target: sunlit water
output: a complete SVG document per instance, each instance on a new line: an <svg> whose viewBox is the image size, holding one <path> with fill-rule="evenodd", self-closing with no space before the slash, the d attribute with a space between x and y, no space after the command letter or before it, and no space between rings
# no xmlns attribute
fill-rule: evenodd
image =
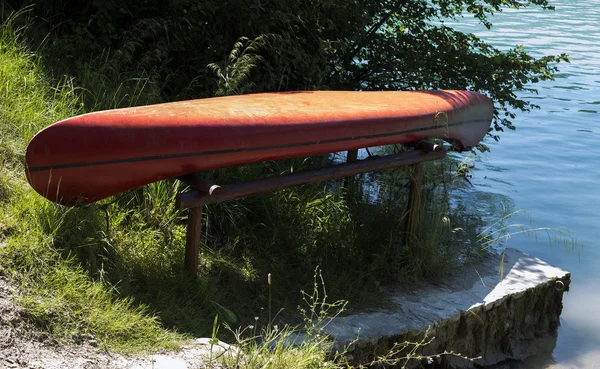
<svg viewBox="0 0 600 369"><path fill-rule="evenodd" d="M557 7L555 11L536 9L502 12L493 18L494 28L489 31L474 21L461 21L457 26L463 30L475 33L501 49L521 44L535 56L568 53L572 60L570 64L562 64L555 81L538 84L539 95L525 93L520 95L533 100L542 108L527 114L520 114L515 121L517 131L503 133L499 144L488 141L492 151L478 160L473 180L475 196L497 202L505 202L508 209L524 209L531 216L532 227L567 228L583 247L577 252L567 253L559 243L551 245L544 236L536 240L516 236L510 239L507 245L539 257L572 273L571 291L566 294L557 343L551 356L528 364L532 368L544 367L557 368L600 368L600 108L600 0L561 0L550 2ZM521 217L513 221L524 222L526 218Z"/></svg>

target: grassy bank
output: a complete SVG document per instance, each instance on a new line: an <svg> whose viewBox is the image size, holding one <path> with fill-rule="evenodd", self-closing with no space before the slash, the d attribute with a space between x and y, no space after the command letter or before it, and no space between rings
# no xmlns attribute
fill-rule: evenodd
<svg viewBox="0 0 600 369"><path fill-rule="evenodd" d="M149 348L157 345L171 347L177 343L181 336L164 329L153 315L148 314L148 308L136 302L130 297L120 297L113 287L99 278L90 278L91 257L82 263L82 253L93 254L96 259L104 257L98 251L99 246L100 219L97 208L67 209L44 200L28 187L24 174L24 154L27 142L36 132L55 121L81 112L79 96L69 81L56 82L47 77L40 59L20 44L14 27L11 23L2 25L0 32L0 83L3 93L0 99L0 136L2 141L0 156L0 253L2 273L20 286L20 301L29 314L28 319L38 327L61 339L75 339L86 334L92 334L105 344L125 351L135 348Z"/></svg>
<svg viewBox="0 0 600 369"><path fill-rule="evenodd" d="M268 305L293 322L297 305L302 304L301 290L312 289L314 269L321 266L331 300L350 299L352 304L367 304L378 299L378 287L389 283L439 277L477 254L476 233L481 220L468 216L460 206L450 206L445 176L450 172L443 164L433 164L427 167L429 182L418 234L407 236L401 233L402 212L406 199L406 183L409 173L401 171L361 177L361 189L370 188L378 193L375 197L360 191L355 201L348 202L339 183L318 184L210 206L204 219L199 275L192 279L182 272L186 213L174 209L174 197L183 187L177 180L161 181L86 207L67 208L48 202L32 190L24 177L24 155L27 143L36 132L58 120L93 109L158 101L155 85L131 82L136 76L119 76L124 82L115 82L111 72L93 60L90 74L64 77L59 82L48 73L46 62L28 47L11 19L0 28L0 250L1 272L20 287L20 302L27 312L27 321L59 340L74 342L94 338L107 348L130 353L157 348L175 348L188 337L212 335L214 316L233 326L244 326L254 321L255 316L271 324ZM332 158L318 157L219 170L208 174L221 184L298 170L327 163ZM321 363L326 363L323 351L316 351ZM273 286L267 286L266 275L273 275ZM224 338L232 339L233 334L221 330Z"/></svg>

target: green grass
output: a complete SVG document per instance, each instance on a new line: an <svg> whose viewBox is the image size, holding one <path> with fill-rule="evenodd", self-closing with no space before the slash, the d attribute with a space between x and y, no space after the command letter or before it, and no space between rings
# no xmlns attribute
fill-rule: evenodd
<svg viewBox="0 0 600 369"><path fill-rule="evenodd" d="M79 112L79 102L72 86L67 83L55 84L46 76L40 61L34 54L29 52L18 43L17 38L18 29L14 29L10 19L0 30L0 75L2 100L0 104L0 121L2 133L0 140L0 146L3 160L17 160L22 162L26 145L29 139L39 130L53 122Z"/></svg>
<svg viewBox="0 0 600 369"><path fill-rule="evenodd" d="M364 189L367 182L377 182L378 198L369 200L361 190L354 201L347 201L343 188L336 182L312 185L209 206L204 216L199 275L190 278L183 273L186 213L175 210L175 195L184 188L176 179L154 183L96 204L68 209L41 198L28 184L24 176L24 154L27 143L36 132L59 120L94 109L160 101L161 90L143 70L134 75L125 75L111 66L109 54L90 60L87 74L66 77L57 82L45 69L53 61L43 60L23 44L24 34L11 17L0 26L0 246L0 272L19 285L19 299L31 324L64 342L78 342L90 336L108 348L126 353L163 348L175 348L191 336L211 335L215 315L233 327L250 325L256 315L271 325L270 312L283 310L278 319L299 320L295 309L303 300L299 291L312 288L314 268L321 266L331 300L351 298L353 306L380 302L376 287L390 283L436 278L469 258L463 246L473 238L469 231L481 226L476 218L469 225L463 208L448 205L447 192L428 181L418 234L407 236L402 234L402 217L406 196L406 170L362 177L358 187ZM330 162L330 157L317 157L223 169L206 174L221 184L301 170ZM297 363L299 367L319 368L327 363L322 347L309 344L298 350L279 345L272 360ZM267 352L258 343L278 336L267 328L258 340L245 340L234 331L221 330L221 338L248 342L248 352ZM427 166L428 176L448 175L449 171L437 164ZM271 274L275 283L267 288L266 275ZM257 355L256 368L265 364ZM279 330L285 336L294 329Z"/></svg>
<svg viewBox="0 0 600 369"><path fill-rule="evenodd" d="M24 178L24 153L27 143L36 132L54 122L81 112L80 100L69 80L57 83L47 76L40 59L19 43L19 32L9 20L0 27L0 87L2 91L0 102L0 163L0 244L1 272L19 285L19 300L26 310L30 322L61 340L70 340L88 333L103 344L121 351L136 351L158 347L175 347L186 337L164 328L155 315L150 313L148 307L127 296L121 298L115 288L101 278L90 278L90 270L107 260L110 246L99 237L101 218L97 208L68 209L44 200L31 189Z"/></svg>

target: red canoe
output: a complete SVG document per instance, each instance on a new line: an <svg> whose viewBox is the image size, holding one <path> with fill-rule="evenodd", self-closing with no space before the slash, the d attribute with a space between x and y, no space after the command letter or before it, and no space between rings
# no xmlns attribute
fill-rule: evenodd
<svg viewBox="0 0 600 369"><path fill-rule="evenodd" d="M443 138L463 150L478 144L488 131L493 113L493 102L482 94L464 91L402 92L366 92L316 91L260 94L213 98L89 113L58 122L39 132L30 142L26 152L27 178L32 187L44 197L62 204L90 203L133 188L163 179L206 170L271 160L328 153L380 145L411 142L426 138Z"/></svg>

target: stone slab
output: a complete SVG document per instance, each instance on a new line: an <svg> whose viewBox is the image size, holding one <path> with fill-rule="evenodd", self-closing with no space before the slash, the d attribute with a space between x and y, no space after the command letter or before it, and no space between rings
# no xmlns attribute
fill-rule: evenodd
<svg viewBox="0 0 600 369"><path fill-rule="evenodd" d="M409 337L421 337L430 326L429 337L436 336L435 340L421 350L424 355L453 350L471 358L482 356L481 360L469 361L450 356L440 359L455 367L471 367L475 365L490 365L506 359L523 359L548 346L553 346L562 308L562 294L569 288L570 274L539 259L514 249L507 249L502 256L489 257L479 264L468 268L441 283L424 285L410 290L400 287L385 291L392 306L384 310L359 313L338 318L326 326L326 332L335 339L337 350L347 347L357 359L367 360L375 354L385 353L395 341L401 342Z"/></svg>

